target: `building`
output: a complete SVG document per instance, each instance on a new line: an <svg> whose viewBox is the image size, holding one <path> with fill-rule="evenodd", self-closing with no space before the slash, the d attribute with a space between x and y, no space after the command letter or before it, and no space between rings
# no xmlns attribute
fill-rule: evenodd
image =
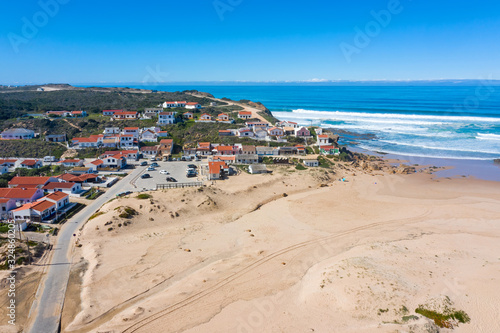
<svg viewBox="0 0 500 333"><path fill-rule="evenodd" d="M63 211L65 207L69 205L69 198L68 194L60 192L54 192L34 202L25 204L11 212L11 217L17 220L30 220L36 222L55 222L57 219L57 214Z"/></svg>
<svg viewBox="0 0 500 333"><path fill-rule="evenodd" d="M199 119L199 121L212 121L212 117L209 114L205 113L201 115Z"/></svg>
<svg viewBox="0 0 500 333"><path fill-rule="evenodd" d="M42 161L40 160L27 159L22 162L21 161L20 167L23 168L32 169L36 169L42 167L43 165Z"/></svg>
<svg viewBox="0 0 500 333"><path fill-rule="evenodd" d="M219 130L219 136L233 136L233 131L229 130Z"/></svg>
<svg viewBox="0 0 500 333"><path fill-rule="evenodd" d="M273 127L268 130L268 134L271 136L282 136L284 135L284 131L280 128L276 127Z"/></svg>
<svg viewBox="0 0 500 333"><path fill-rule="evenodd" d="M295 130L295 136L298 137L309 137L311 136L311 132L306 128L305 127L301 127Z"/></svg>
<svg viewBox="0 0 500 333"><path fill-rule="evenodd" d="M317 135L317 144L320 146L325 145L329 145L329 136L327 135L321 134L323 135Z"/></svg>
<svg viewBox="0 0 500 333"><path fill-rule="evenodd" d="M158 131L157 134L159 138L164 137L168 137L168 131Z"/></svg>
<svg viewBox="0 0 500 333"><path fill-rule="evenodd" d="M104 135L117 135L121 132L119 127L106 127L104 131Z"/></svg>
<svg viewBox="0 0 500 333"><path fill-rule="evenodd" d="M293 155L297 154L297 147L293 146L295 147L284 146L279 148L279 155Z"/></svg>
<svg viewBox="0 0 500 333"><path fill-rule="evenodd" d="M149 146L141 147L140 152L141 150L142 155L146 157L156 157L158 153L160 145L156 145L154 146Z"/></svg>
<svg viewBox="0 0 500 333"><path fill-rule="evenodd" d="M328 145L330 146L320 146L319 149L321 154L326 155L339 155L340 153L340 149L334 146Z"/></svg>
<svg viewBox="0 0 500 333"><path fill-rule="evenodd" d="M157 142L158 137L157 133L152 130L148 129L149 130L146 130L141 133L140 140L142 142Z"/></svg>
<svg viewBox="0 0 500 333"><path fill-rule="evenodd" d="M245 119L245 120L253 118L252 117L252 112L246 111L239 111L238 114L238 118L241 119Z"/></svg>
<svg viewBox="0 0 500 333"><path fill-rule="evenodd" d="M187 104L186 102L185 108L188 109L201 109L201 104L194 102L188 102Z"/></svg>
<svg viewBox="0 0 500 333"><path fill-rule="evenodd" d="M1 159L0 162L0 166L8 166L6 167L11 168L15 167L15 165L17 161L16 159Z"/></svg>
<svg viewBox="0 0 500 333"><path fill-rule="evenodd" d="M11 128L13 129L8 129L2 132L0 137L4 140L20 140L33 139L35 135L35 132L31 130L22 128Z"/></svg>
<svg viewBox="0 0 500 333"><path fill-rule="evenodd" d="M77 159L68 159L58 162L61 166L68 167L82 167L83 165L83 160Z"/></svg>
<svg viewBox="0 0 500 333"><path fill-rule="evenodd" d="M164 102L162 105L163 108L173 108L182 107L182 108L186 107L187 102L185 101L172 101L168 102Z"/></svg>
<svg viewBox="0 0 500 333"><path fill-rule="evenodd" d="M48 111L47 110L46 115L50 117L51 115L57 117L67 117L71 115L71 112L67 111Z"/></svg>
<svg viewBox="0 0 500 333"><path fill-rule="evenodd" d="M82 188L80 183L72 182L51 182L44 186L43 189L44 191L49 193L58 192L62 192L69 195L77 195L81 193L82 192Z"/></svg>
<svg viewBox="0 0 500 333"><path fill-rule="evenodd" d="M229 117L226 113L222 113L218 115L218 121L229 121Z"/></svg>
<svg viewBox="0 0 500 333"><path fill-rule="evenodd" d="M138 146L138 141L134 136L133 134L127 134L125 135L120 135L119 138L120 139L119 144L120 148L132 148Z"/></svg>
<svg viewBox="0 0 500 333"><path fill-rule="evenodd" d="M115 113L114 111L113 118L116 120L134 120L138 119L138 112L134 111L116 111Z"/></svg>
<svg viewBox="0 0 500 333"><path fill-rule="evenodd" d="M240 154L236 155L236 163L239 164L255 164L259 163L259 156L256 154Z"/></svg>
<svg viewBox="0 0 500 333"><path fill-rule="evenodd" d="M144 112L147 113L153 113L157 115L162 112L163 112L163 108L145 108Z"/></svg>
<svg viewBox="0 0 500 333"><path fill-rule="evenodd" d="M48 142L65 142L66 140L66 134L60 134L56 135L46 135L45 137L45 141Z"/></svg>
<svg viewBox="0 0 500 333"><path fill-rule="evenodd" d="M297 148L297 154L300 155L306 155L306 148L304 146L300 145L296 145L295 147Z"/></svg>
<svg viewBox="0 0 500 333"><path fill-rule="evenodd" d="M18 206L35 201L42 197L43 197L43 190L40 188L0 188L0 199L1 207L0 212L2 215L8 212Z"/></svg>
<svg viewBox="0 0 500 333"><path fill-rule="evenodd" d="M173 151L173 140L171 139L162 139L160 142L159 153L160 157L165 159L168 158L169 158Z"/></svg>
<svg viewBox="0 0 500 333"><path fill-rule="evenodd" d="M160 125L166 125L173 124L175 120L175 113L173 112L162 112L158 114L158 122L156 122Z"/></svg>
<svg viewBox="0 0 500 333"><path fill-rule="evenodd" d="M279 155L279 148L277 147L258 146L257 146L256 149L256 151L257 155L262 156L275 156Z"/></svg>
<svg viewBox="0 0 500 333"><path fill-rule="evenodd" d="M188 119L189 120L194 119L194 115L193 113L188 111L188 112L183 113L183 117L184 119Z"/></svg>
<svg viewBox="0 0 500 333"><path fill-rule="evenodd" d="M119 170L125 167L127 164L125 156L121 154L117 154L115 155L106 157L106 158L96 160L90 163L95 166L96 170L109 169Z"/></svg>
<svg viewBox="0 0 500 333"><path fill-rule="evenodd" d="M115 112L123 112L123 110L103 110L103 116L108 116L112 117L113 116Z"/></svg>
<svg viewBox="0 0 500 333"><path fill-rule="evenodd" d="M76 117L87 117L87 115L88 115L86 111L71 111L71 116Z"/></svg>
<svg viewBox="0 0 500 333"><path fill-rule="evenodd" d="M54 182L58 179L54 177L23 177L17 176L13 178L8 182L8 187L11 188L41 188L50 182Z"/></svg>
<svg viewBox="0 0 500 333"><path fill-rule="evenodd" d="M286 121L279 121L281 122L277 122L276 125L278 127L291 127L295 129L300 127L296 122Z"/></svg>
<svg viewBox="0 0 500 333"><path fill-rule="evenodd" d="M203 175L207 176L208 180L218 180L222 179L224 175L229 173L229 168L227 164L223 161L209 161L208 163L201 166L201 170Z"/></svg>
<svg viewBox="0 0 500 333"><path fill-rule="evenodd" d="M9 168L5 165L0 165L0 175L1 175L5 174L9 172Z"/></svg>
<svg viewBox="0 0 500 333"><path fill-rule="evenodd" d="M140 134L139 127L125 127L122 132L121 134L126 135L132 135L135 139L139 139Z"/></svg>
<svg viewBox="0 0 500 333"><path fill-rule="evenodd" d="M318 167L319 165L319 161L316 159L304 159L303 162L305 166L310 167Z"/></svg>
<svg viewBox="0 0 500 333"><path fill-rule="evenodd" d="M80 148L78 149L85 148L97 148L102 144L102 140L99 140L99 138L73 138L72 141L72 145L76 148Z"/></svg>
<svg viewBox="0 0 500 333"><path fill-rule="evenodd" d="M256 122L247 122L245 123L246 127L247 127L254 130L257 128L261 128L265 130L269 127L269 124L265 122L262 122L258 121Z"/></svg>
<svg viewBox="0 0 500 333"><path fill-rule="evenodd" d="M242 145L241 152L241 154L245 155L249 155L256 154L256 147L252 145Z"/></svg>
<svg viewBox="0 0 500 333"><path fill-rule="evenodd" d="M234 155L238 153L239 153L239 148L235 146L224 146L220 145L216 147L215 147L213 151L215 155Z"/></svg>
<svg viewBox="0 0 500 333"><path fill-rule="evenodd" d="M252 129L246 128L242 128L237 131L239 137L254 137L255 134L254 133Z"/></svg>
<svg viewBox="0 0 500 333"><path fill-rule="evenodd" d="M248 168L250 174L260 174L267 173L270 171L268 171L266 166L262 164L250 164Z"/></svg>

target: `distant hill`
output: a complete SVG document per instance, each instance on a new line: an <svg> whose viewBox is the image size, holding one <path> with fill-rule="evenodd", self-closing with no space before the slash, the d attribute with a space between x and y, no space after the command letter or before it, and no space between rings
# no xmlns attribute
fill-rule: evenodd
<svg viewBox="0 0 500 333"><path fill-rule="evenodd" d="M150 107L154 107L165 101L172 100L183 100L201 103L202 104L208 104L210 100L203 98L194 97L183 92L155 92L150 90L146 90L126 88L102 88L98 87L84 88L75 87L63 84L50 84L52 85L36 86L10 87L2 86L0 90L0 121L15 118L22 117L27 114L34 113L41 113L51 110L84 110L90 113L98 113L105 109L124 109L138 111L142 111L146 108ZM44 89L44 91L37 91L38 87Z"/></svg>

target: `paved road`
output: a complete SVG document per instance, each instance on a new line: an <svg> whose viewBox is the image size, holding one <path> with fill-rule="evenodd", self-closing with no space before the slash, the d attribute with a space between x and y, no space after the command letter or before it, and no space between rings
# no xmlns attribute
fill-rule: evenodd
<svg viewBox="0 0 500 333"><path fill-rule="evenodd" d="M31 310L31 316L35 316L29 332L34 333L53 333L58 331L63 303L71 266L72 256L72 251L75 240L73 234L77 233L79 228L105 203L112 198L118 193L134 189L129 182L144 171L144 167L139 167L133 171L127 176L112 187L104 194L96 199L93 203L89 205L71 219L65 223L57 238L57 241L53 248L52 258L44 279L39 287L36 297Z"/></svg>

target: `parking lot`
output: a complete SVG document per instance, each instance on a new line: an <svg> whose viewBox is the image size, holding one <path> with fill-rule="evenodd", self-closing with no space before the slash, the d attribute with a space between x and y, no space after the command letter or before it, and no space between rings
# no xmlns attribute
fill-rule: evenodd
<svg viewBox="0 0 500 333"><path fill-rule="evenodd" d="M152 178L145 179L139 178L134 182L137 187L137 190L156 190L156 184L165 184L170 183L165 179L168 177L172 177L176 179L178 183L188 183L201 181L202 177L198 175L197 177L186 177L186 171L188 164L193 164L197 166L197 171L199 171L199 165L202 163L193 161L188 162L174 161L170 162L156 161L156 163L160 166L155 168L155 171L147 171L147 168L154 162L147 160L148 166L139 166L138 168L142 169L140 175L149 174ZM165 170L169 172L169 175L160 174L160 170ZM145 161L142 160L138 162Z"/></svg>

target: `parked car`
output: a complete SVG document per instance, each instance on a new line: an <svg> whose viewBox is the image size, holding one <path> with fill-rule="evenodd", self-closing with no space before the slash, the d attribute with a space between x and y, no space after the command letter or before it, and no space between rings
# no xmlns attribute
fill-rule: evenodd
<svg viewBox="0 0 500 333"><path fill-rule="evenodd" d="M166 181L171 182L176 182L178 181L174 178L172 177L168 177L167 176Z"/></svg>
<svg viewBox="0 0 500 333"><path fill-rule="evenodd" d="M197 173L196 171L192 169L188 169L186 174L188 178L189 177L196 177Z"/></svg>
<svg viewBox="0 0 500 333"><path fill-rule="evenodd" d="M168 175L170 173L168 171L164 170L160 170L159 173L164 175Z"/></svg>
<svg viewBox="0 0 500 333"><path fill-rule="evenodd" d="M189 164L187 167L190 169L197 169L197 166L193 164Z"/></svg>
<svg viewBox="0 0 500 333"><path fill-rule="evenodd" d="M149 164L145 161L144 161L140 163L140 166L146 166Z"/></svg>
<svg viewBox="0 0 500 333"><path fill-rule="evenodd" d="M148 171L155 171L155 168L153 166L149 166L147 170Z"/></svg>
<svg viewBox="0 0 500 333"><path fill-rule="evenodd" d="M116 194L116 197L122 197L128 195L132 193L131 191L127 191L123 192Z"/></svg>
<svg viewBox="0 0 500 333"><path fill-rule="evenodd" d="M154 162L156 163L152 163L151 166L154 167L159 167L158 163Z"/></svg>
<svg viewBox="0 0 500 333"><path fill-rule="evenodd" d="M146 179L151 178L150 174L143 174L142 176L141 174L141 179Z"/></svg>
<svg viewBox="0 0 500 333"><path fill-rule="evenodd" d="M155 157L151 157L150 160L151 161L156 161L156 158Z"/></svg>

